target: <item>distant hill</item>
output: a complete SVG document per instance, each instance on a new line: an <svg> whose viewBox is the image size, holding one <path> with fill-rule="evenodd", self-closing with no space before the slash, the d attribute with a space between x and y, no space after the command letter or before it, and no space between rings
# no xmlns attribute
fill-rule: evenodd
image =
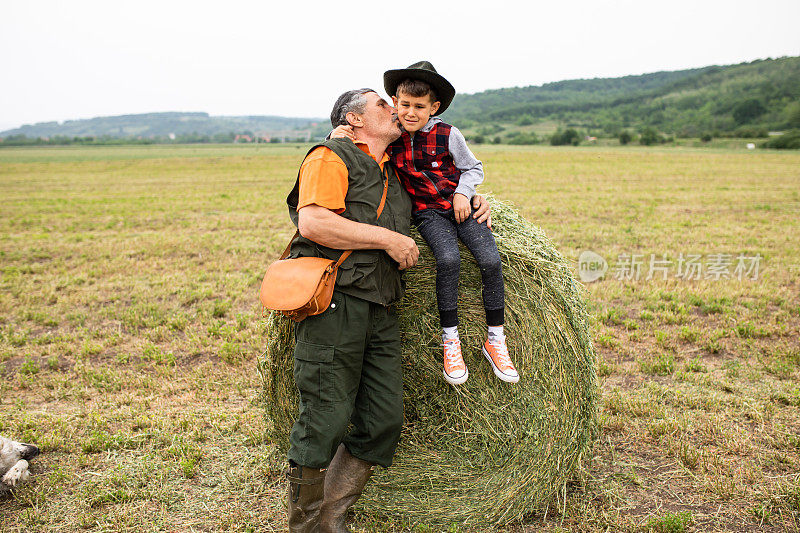
<svg viewBox="0 0 800 533"><path fill-rule="evenodd" d="M324 136L330 130L328 119L312 119L271 116L211 116L203 112L167 112L101 117L82 120L70 120L62 122L44 122L0 132L0 137L23 135L30 138L43 137L83 137L156 138L173 136L228 136L232 134L247 134L251 136L258 133L271 137L276 136L287 136L291 138L299 138Z"/></svg>
<svg viewBox="0 0 800 533"><path fill-rule="evenodd" d="M681 136L698 136L707 132L734 133L738 130L777 130L800 127L800 57L787 57L726 66L712 66L696 69L611 78L561 81L544 85L493 90L475 94L458 95L443 117L464 129L480 129L483 134L501 133L491 125L524 126L547 123L554 127L579 127L594 135L615 135L625 129L640 130L648 126L666 134Z"/></svg>
<svg viewBox="0 0 800 533"><path fill-rule="evenodd" d="M507 88L472 94L458 94L443 117L463 130L469 139L478 142L507 142L525 144L543 140L557 130L573 129L571 140L589 136L616 136L625 131L635 135L645 133L659 139L661 135L686 137L715 136L765 137L768 131L800 128L800 57L785 57L732 65L610 78L568 80L536 86ZM0 133L6 144L47 137L52 144L66 138L127 139L185 142L231 142L238 134L255 135L276 140L314 140L323 138L330 129L328 119L307 119L270 116L210 116L206 113L186 113L173 112L115 116L28 125Z"/></svg>

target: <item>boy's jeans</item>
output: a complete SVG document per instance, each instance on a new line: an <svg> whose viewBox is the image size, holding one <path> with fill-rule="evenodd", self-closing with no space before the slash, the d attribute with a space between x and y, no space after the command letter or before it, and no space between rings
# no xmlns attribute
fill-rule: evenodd
<svg viewBox="0 0 800 533"><path fill-rule="evenodd" d="M492 326L502 325L504 321L504 288L501 261L493 235L485 223L478 223L471 215L459 225L456 221L453 210L446 211L433 209L425 209L414 214L414 221L420 233L431 249L436 260L437 273L436 278L436 286L439 312L442 327L452 327L458 324L457 302L458 298L458 282L460 267L459 239L469 249L476 261L481 273L483 284L483 299L486 315L487 325Z"/></svg>

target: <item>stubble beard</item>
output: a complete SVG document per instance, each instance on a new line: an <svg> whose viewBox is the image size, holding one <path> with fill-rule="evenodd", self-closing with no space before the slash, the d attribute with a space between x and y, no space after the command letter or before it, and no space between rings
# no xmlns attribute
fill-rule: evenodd
<svg viewBox="0 0 800 533"><path fill-rule="evenodd" d="M396 133L391 140L392 142L400 137L404 131L404 130L397 116L396 115L392 117L393 124L397 127L392 132Z"/></svg>

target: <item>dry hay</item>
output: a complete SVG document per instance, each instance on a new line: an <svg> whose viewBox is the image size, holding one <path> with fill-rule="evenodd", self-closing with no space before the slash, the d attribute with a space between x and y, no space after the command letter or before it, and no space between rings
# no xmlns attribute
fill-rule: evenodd
<svg viewBox="0 0 800 533"><path fill-rule="evenodd" d="M447 384L441 375L442 351L435 292L434 260L426 244L415 234L424 262L407 273L407 293L399 311L403 336L405 425L393 467L378 470L360 504L372 515L392 517L406 523L482 525L512 523L559 503L561 493L589 452L596 429L597 382L582 286L574 280L568 264L540 229L530 224L509 206L493 200L493 231L503 262L506 296L506 331L511 355L522 377L518 384L507 384L497 379L479 350L486 336L479 270L470 253L462 247L462 269L459 290L460 337L470 376L465 384L455 387ZM293 329L289 320L273 315L267 321L268 346L262 366L270 437L282 451L288 448L288 435L297 412L297 395L292 374Z"/></svg>

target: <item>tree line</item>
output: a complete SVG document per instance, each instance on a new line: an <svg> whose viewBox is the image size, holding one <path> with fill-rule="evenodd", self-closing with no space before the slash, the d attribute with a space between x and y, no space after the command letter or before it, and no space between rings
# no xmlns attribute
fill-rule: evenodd
<svg viewBox="0 0 800 533"><path fill-rule="evenodd" d="M666 138L749 137L766 137L769 131L782 131L800 128L800 57L762 60L742 64L610 79L573 80L540 86L496 90L470 95L458 95L443 118L466 130L473 130L488 143L499 137L501 142L534 142L529 126L544 123L556 123L562 126L561 136L568 128L581 129L587 136L618 137L625 133L652 141L651 129ZM480 131L488 123L501 126L508 131L502 133Z"/></svg>

